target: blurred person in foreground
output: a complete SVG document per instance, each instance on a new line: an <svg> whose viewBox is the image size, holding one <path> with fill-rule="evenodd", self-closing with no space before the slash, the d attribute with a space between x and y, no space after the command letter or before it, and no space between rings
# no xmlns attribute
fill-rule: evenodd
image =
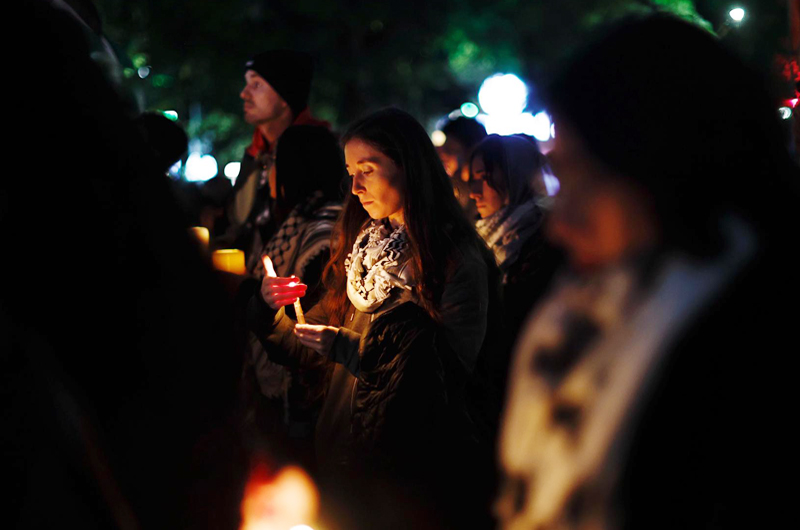
<svg viewBox="0 0 800 530"><path fill-rule="evenodd" d="M237 528L239 523L239 505L246 476L246 458L236 431L236 397L241 372L230 299L192 241L163 171L171 158L184 148L176 142L173 151L145 122L132 120L128 106L93 58L80 21L47 1L21 2L21 78L34 78L41 69L38 58L49 57L48 83L13 84L11 97L49 103L30 106L21 117L12 115L11 127L20 139L37 137L41 142L22 141L14 148L22 160L42 159L42 145L47 145L47 156L66 171L43 171L34 178L6 179L0 187L5 244L23 259L10 261L0 311L0 365L4 427L1 439L5 476L12 487L5 528ZM55 107L69 132L41 127ZM24 223L5 222L7 217L25 219Z"/></svg>
<svg viewBox="0 0 800 530"><path fill-rule="evenodd" d="M788 432L792 385L787 376L796 372L792 326L797 312L777 302L776 297L794 302L798 293L796 264L786 247L797 238L793 208L798 202L798 170L789 157L777 120L776 108L760 80L705 31L672 17L659 15L622 22L571 62L549 90L549 109L555 118L556 135L550 163L562 186L547 230L566 250L574 268L536 309L516 348L500 444L504 486L495 506L503 528L779 528L789 506L789 489L777 479L796 470L796 436Z"/></svg>
<svg viewBox="0 0 800 530"><path fill-rule="evenodd" d="M470 155L474 147L480 143L487 135L486 131L483 125L474 119L461 116L447 122L441 129L445 136L445 143L437 148L437 152L447 173L450 178L457 198L469 220L474 221L478 216L474 202L470 200L468 183L469 179L469 165Z"/></svg>

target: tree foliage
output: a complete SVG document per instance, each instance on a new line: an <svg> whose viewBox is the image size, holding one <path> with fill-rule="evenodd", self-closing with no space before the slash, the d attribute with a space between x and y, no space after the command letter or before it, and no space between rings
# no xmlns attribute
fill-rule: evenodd
<svg viewBox="0 0 800 530"><path fill-rule="evenodd" d="M496 0L400 0L380 2L309 0L96 0L108 35L132 59L128 78L149 109L175 109L190 136L205 143L223 164L239 158L253 131L242 121L240 93L243 83L243 63L253 54L271 48L291 48L309 51L317 61L311 100L312 112L340 129L367 110L395 104L411 112L428 126L467 100L475 101L480 81L494 72L515 72L535 86L530 106L537 106L535 88L581 41L583 36L600 23L631 12L655 8L667 9L711 27L697 14L692 0ZM142 80L135 69L148 65L150 73Z"/></svg>

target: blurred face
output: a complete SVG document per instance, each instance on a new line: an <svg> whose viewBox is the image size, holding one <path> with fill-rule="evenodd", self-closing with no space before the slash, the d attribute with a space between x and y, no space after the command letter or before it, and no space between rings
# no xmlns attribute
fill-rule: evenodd
<svg viewBox="0 0 800 530"><path fill-rule="evenodd" d="M352 186L351 191L359 200L364 208L372 219L379 219L388 218L394 227L404 224L403 205L405 196L404 175L401 169L388 157L372 146L356 138L349 141L344 148L347 169L352 178Z"/></svg>
<svg viewBox="0 0 800 530"><path fill-rule="evenodd" d="M594 157L585 147L582 140L568 123L559 122L553 149L547 154L555 176L559 179L560 187L548 225L548 233L551 238L566 249L573 264L580 269L590 269L614 263L635 251L655 243L657 234L656 225L648 195L628 180L615 173Z"/></svg>
<svg viewBox="0 0 800 530"><path fill-rule="evenodd" d="M463 145L457 140L451 138L447 138L442 146L437 148L437 152L448 176L452 178L461 175L457 175L460 171L466 151Z"/></svg>
<svg viewBox="0 0 800 530"><path fill-rule="evenodd" d="M489 184L486 180L487 174L485 167L484 161L481 156L476 156L472 162L472 176L470 182L470 198L475 201L478 212L482 218L486 218L497 212L508 202L506 197L504 197L493 188ZM494 171L497 173L502 173L497 167ZM502 178L502 174L497 176Z"/></svg>
<svg viewBox="0 0 800 530"><path fill-rule="evenodd" d="M257 126L277 119L287 112L291 112L289 106L277 92L258 74L252 70L248 70L245 74L245 86L240 95L243 102L244 118L249 124Z"/></svg>

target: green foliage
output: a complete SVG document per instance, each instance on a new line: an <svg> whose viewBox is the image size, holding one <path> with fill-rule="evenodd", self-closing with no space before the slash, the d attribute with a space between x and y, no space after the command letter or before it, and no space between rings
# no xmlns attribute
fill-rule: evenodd
<svg viewBox="0 0 800 530"><path fill-rule="evenodd" d="M481 80L495 72L515 72L533 85L531 107L537 106L535 85L544 79L599 25L627 14L658 9L669 11L712 30L711 24L698 14L693 0L415 0L376 2L314 0L96 0L108 36L124 49L132 64L125 74L147 109L176 109L190 137L210 144L221 165L240 158L252 135L252 128L242 120L240 93L243 83L243 63L253 54L271 48L291 48L309 51L317 60L310 105L315 115L331 122L338 131L368 110L394 104L412 112L424 123L431 123L475 97ZM135 68L145 66L151 69L144 81L138 78Z"/></svg>

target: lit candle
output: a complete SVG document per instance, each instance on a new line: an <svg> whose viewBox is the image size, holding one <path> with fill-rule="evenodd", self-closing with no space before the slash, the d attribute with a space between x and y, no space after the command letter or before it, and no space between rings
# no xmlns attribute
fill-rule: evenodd
<svg viewBox="0 0 800 530"><path fill-rule="evenodd" d="M210 236L209 231L207 228L200 226L196 226L194 227L190 227L190 232L198 243L199 243L202 249L207 251L209 246L209 242Z"/></svg>
<svg viewBox="0 0 800 530"><path fill-rule="evenodd" d="M267 277L278 277L271 260L268 255L264 255L262 259ZM302 324L306 324L302 307L299 298L293 303L298 323ZM290 287L293 287L298 284L295 282L291 282L287 285Z"/></svg>
<svg viewBox="0 0 800 530"><path fill-rule="evenodd" d="M245 265L244 252L237 249L221 249L213 252L212 257L212 265L218 270L225 271L237 274L245 274Z"/></svg>

